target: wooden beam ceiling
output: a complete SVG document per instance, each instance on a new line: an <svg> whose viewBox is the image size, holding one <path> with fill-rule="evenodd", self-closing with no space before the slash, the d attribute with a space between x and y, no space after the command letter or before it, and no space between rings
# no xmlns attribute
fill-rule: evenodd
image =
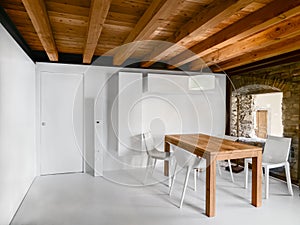
<svg viewBox="0 0 300 225"><path fill-rule="evenodd" d="M300 50L297 49L297 50L279 55L278 55L251 63L240 66L234 67L233 69L229 69L225 71L229 76L236 75L247 72L251 72L257 70L264 69L262 68L272 67L280 65L284 65L292 63L299 62L300 56ZM212 69L214 70L218 69L213 67L212 65Z"/></svg>
<svg viewBox="0 0 300 225"><path fill-rule="evenodd" d="M36 32L48 57L50 61L58 61L58 53L55 41L53 35L52 30L47 12L45 4L43 0L22 0L22 2L28 14Z"/></svg>
<svg viewBox="0 0 300 225"><path fill-rule="evenodd" d="M217 50L209 54L202 57L203 61L209 66L215 64L228 60L232 61L230 65L234 65L232 59L250 52L256 51L258 49L264 48L270 46L279 42L281 43L285 40L300 35L300 15L297 15L272 26L262 32L258 33L240 41L233 45L229 45L219 50ZM204 65L194 64L192 68L194 70L200 69ZM281 54L276 47L272 50L279 54ZM252 57L244 61L245 64L252 60ZM265 55L268 55L267 51ZM242 64L242 61L238 62ZM227 67L222 69L228 69Z"/></svg>
<svg viewBox="0 0 300 225"><path fill-rule="evenodd" d="M186 52L179 55L170 60L170 64L178 67L182 65L190 62L206 55L216 50L235 43L239 40L252 35L272 25L280 22L285 19L300 13L300 0L290 1L281 0L277 0L272 2L264 7L240 20L201 42L189 49L196 54L192 56ZM197 69L201 67L196 65L199 62L196 62L190 66L193 69Z"/></svg>
<svg viewBox="0 0 300 225"><path fill-rule="evenodd" d="M92 58L96 49L103 27L105 21L108 14L109 8L110 8L111 0L92 0L90 8L89 21L88 31L83 54L83 63L89 64L92 60Z"/></svg>
<svg viewBox="0 0 300 225"><path fill-rule="evenodd" d="M300 45L300 35L297 35L297 36L285 39L284 41L273 44L244 54L226 61L219 64L218 63L218 67L214 67L212 68L214 72L218 72L226 70L240 66L267 58L297 50ZM299 58L298 61L300 61Z"/></svg>
<svg viewBox="0 0 300 225"><path fill-rule="evenodd" d="M69 62L89 64L95 56L110 56L109 65L122 65L125 61L129 62L138 61L138 66L153 67L154 62L163 62L170 65L183 66L192 70L197 70L201 67L217 63L225 69L231 69L276 55L295 50L300 50L299 46L289 44L288 40L297 43L300 35L300 0L287 1L283 0L175 0L88 0L84 1L76 0L1 0L0 5L13 23L33 54L34 61L54 61L65 62L62 56L70 58ZM152 42L143 42L144 40L167 41L164 45L156 44ZM175 68L169 66L169 70Z"/></svg>
<svg viewBox="0 0 300 225"><path fill-rule="evenodd" d="M166 40L171 43L175 43L174 45L166 47L164 44L157 46L150 56L145 57L143 61L147 61L142 64L143 67L149 67L154 63L162 59L165 59L176 52L178 52L178 48L185 49L180 46L188 48L192 46L191 44L196 43L202 37L204 32L208 29L215 27L221 23L225 18L229 17L236 12L253 2L253 0L232 0L222 1L216 0L209 5L200 12L177 31L175 35Z"/></svg>
<svg viewBox="0 0 300 225"><path fill-rule="evenodd" d="M184 2L184 0L154 0L140 19L134 28L123 43L126 44L131 42L140 41L148 39L153 32L157 29L161 22L165 21L170 16L172 12ZM138 43L128 45L121 49L121 51L117 52L114 57L114 62L113 60L114 65L120 65L124 63L134 52L138 48Z"/></svg>

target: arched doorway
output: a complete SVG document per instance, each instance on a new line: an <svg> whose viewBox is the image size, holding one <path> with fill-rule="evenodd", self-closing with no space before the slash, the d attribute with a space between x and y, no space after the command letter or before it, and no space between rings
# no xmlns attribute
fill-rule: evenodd
<svg viewBox="0 0 300 225"><path fill-rule="evenodd" d="M283 135L282 110L282 100L283 96L281 91L277 88L265 85L247 85L236 90L232 92L231 100L232 104L231 111L231 134L236 136L250 138L266 138L267 134L272 135L281 136Z"/></svg>

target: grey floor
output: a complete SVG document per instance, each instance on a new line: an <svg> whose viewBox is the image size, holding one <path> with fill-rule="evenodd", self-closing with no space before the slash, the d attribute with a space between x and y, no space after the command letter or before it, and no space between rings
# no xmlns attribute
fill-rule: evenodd
<svg viewBox="0 0 300 225"><path fill-rule="evenodd" d="M298 187L294 186L294 196L289 196L285 183L274 179L270 180L270 196L269 200L263 200L262 208L255 208L250 203L250 191L243 188L244 173L235 174L236 183L232 183L228 172L225 171L217 177L217 209L215 218L209 218L204 215L205 172L199 174L197 186L198 190L194 192L192 188L193 182L191 177L185 200L182 210L177 208L182 188L184 173L179 173L173 194L169 198L167 182L162 175L161 168L157 168L152 178L151 176L147 181L149 185L143 186L144 170L140 169L128 171L118 171L106 173L104 177L93 177L87 174L72 174L45 176L36 178L23 203L12 221L11 225L108 225L112 224L145 225L149 224L162 225L205 224L210 225L261 225L269 224L276 225L296 225L300 224L300 200Z"/></svg>

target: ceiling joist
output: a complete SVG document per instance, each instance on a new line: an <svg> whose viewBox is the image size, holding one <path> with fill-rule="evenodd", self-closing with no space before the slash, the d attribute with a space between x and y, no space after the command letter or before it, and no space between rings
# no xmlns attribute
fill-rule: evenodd
<svg viewBox="0 0 300 225"><path fill-rule="evenodd" d="M297 15L272 26L265 30L259 33L247 38L240 41L234 45L229 45L219 50L213 52L209 54L202 57L203 61L209 66L215 64L219 64L219 63L227 60L232 59L250 52L254 51L258 49L267 47L290 38L300 35L300 15ZM194 66L193 63L191 69L194 70L200 69L204 65L195 64ZM278 53L278 49L274 47L273 51ZM266 54L266 56L270 54Z"/></svg>
<svg viewBox="0 0 300 225"><path fill-rule="evenodd" d="M83 63L89 64L91 62L99 40L103 27L105 21L108 14L109 8L110 8L111 0L92 0L90 8L89 21L87 36L84 49L83 56Z"/></svg>
<svg viewBox="0 0 300 225"><path fill-rule="evenodd" d="M110 56L109 65L121 65L126 63L143 62L135 65L147 67L156 62L165 62L161 64L157 63L153 67L160 65L169 65L169 70L182 65L191 70L197 70L208 65L212 68L216 63L230 70L276 55L300 49L300 45L296 46L300 37L300 0L289 1L285 0L169 0L134 0L130 1L118 0L91 0L87 1L73 0L1 0L0 6L10 19L33 53L33 61L54 61L65 62L63 56L76 55L76 59L71 57L68 62L90 64L94 56ZM294 41L293 46L286 41ZM163 45L152 42L160 43L164 42Z"/></svg>
<svg viewBox="0 0 300 225"><path fill-rule="evenodd" d="M52 30L47 12L45 4L43 0L22 0L22 2L28 14L36 32L47 55L50 61L58 61L58 53L55 41L53 35Z"/></svg>
<svg viewBox="0 0 300 225"><path fill-rule="evenodd" d="M130 33L126 39L123 44L126 44L131 42L140 41L148 39L153 32L159 27L160 23L168 19L172 12L181 5L185 1L181 0L154 0L151 4L140 19L134 28ZM113 60L113 65L120 65L124 63L134 52L138 46L138 43L135 44L125 45L121 50L116 53Z"/></svg>
<svg viewBox="0 0 300 225"><path fill-rule="evenodd" d="M280 42L268 46L264 48L258 49L239 56L218 64L218 68L213 68L213 72L218 72L226 70L258 61L261 60L279 55L297 50L300 45L300 35L297 36L293 37L292 37Z"/></svg>
<svg viewBox="0 0 300 225"><path fill-rule="evenodd" d="M220 24L225 18L229 17L236 12L250 4L254 0L229 0L225 1L215 0L215 1L202 10L193 18L189 21L177 31L175 35L167 39L168 42L175 44L166 48L163 44L159 46L152 52L150 56L147 56L144 60L145 62L141 65L144 67L149 67L154 63L160 60L164 60L168 57L175 56L171 54L177 53L179 48L181 47L182 51L185 49L180 46L187 48L191 47L191 44L197 43L199 39L207 29L213 28Z"/></svg>
<svg viewBox="0 0 300 225"><path fill-rule="evenodd" d="M296 15L300 13L300 0L290 1L281 0L277 0L268 4L264 7L240 20L208 38L189 49L196 54L192 56L184 52L170 60L170 64L178 67L185 64L198 59L203 56L223 47L236 43L237 41L261 31L266 28L272 25L280 22L292 16ZM196 65L192 65L191 68L196 67ZM193 63L197 65L197 62Z"/></svg>

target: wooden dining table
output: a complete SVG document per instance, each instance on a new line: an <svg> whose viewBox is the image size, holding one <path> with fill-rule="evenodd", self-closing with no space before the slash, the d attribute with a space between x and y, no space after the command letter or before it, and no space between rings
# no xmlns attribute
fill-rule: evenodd
<svg viewBox="0 0 300 225"><path fill-rule="evenodd" d="M262 156L262 148L242 143L224 139L220 137L216 137L203 134L176 134L172 135L166 135L165 140L164 151L169 153L171 144L193 153L198 156L206 159L206 200L205 198L206 205L205 212L208 217L214 217L216 212L216 160L226 160L248 158L252 158L252 198L251 202L253 206L260 207L262 203ZM165 176L169 176L169 161L164 161L164 172Z"/></svg>

